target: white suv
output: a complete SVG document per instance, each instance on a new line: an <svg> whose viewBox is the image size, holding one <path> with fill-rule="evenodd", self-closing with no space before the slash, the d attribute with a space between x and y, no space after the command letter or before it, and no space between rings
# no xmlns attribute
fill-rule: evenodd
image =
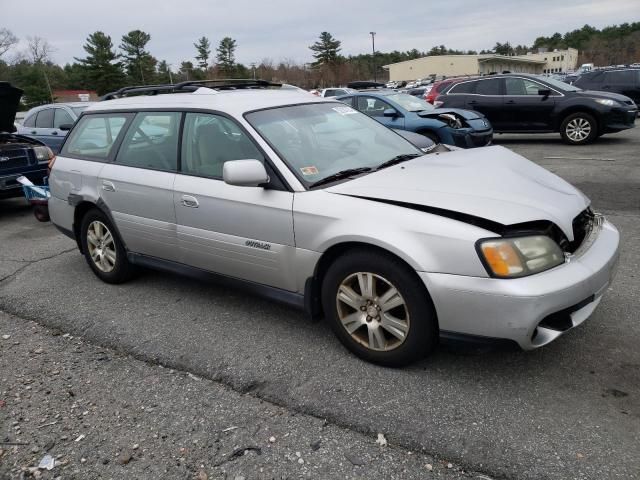
<svg viewBox="0 0 640 480"><path fill-rule="evenodd" d="M619 244L618 230L590 209L588 198L562 179L502 147L425 154L392 130L340 102L315 97L291 87L255 81L225 83L221 81L124 89L87 109L73 127L51 171L50 216L58 228L76 240L91 269L105 282L124 282L139 265L226 281L302 308L315 318L324 314L342 343L362 358L386 365L404 365L431 351L440 337L512 340L526 350L543 346L584 321L598 305L613 275Z"/></svg>

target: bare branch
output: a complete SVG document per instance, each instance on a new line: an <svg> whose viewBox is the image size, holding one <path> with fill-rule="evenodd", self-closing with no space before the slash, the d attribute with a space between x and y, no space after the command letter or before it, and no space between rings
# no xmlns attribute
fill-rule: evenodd
<svg viewBox="0 0 640 480"><path fill-rule="evenodd" d="M10 49L16 44L18 43L18 38L9 30L5 28L0 28L0 58Z"/></svg>
<svg viewBox="0 0 640 480"><path fill-rule="evenodd" d="M45 39L38 36L32 37L27 37L28 43L27 51L30 58L34 63L44 63L50 60L51 55L55 50L53 46Z"/></svg>

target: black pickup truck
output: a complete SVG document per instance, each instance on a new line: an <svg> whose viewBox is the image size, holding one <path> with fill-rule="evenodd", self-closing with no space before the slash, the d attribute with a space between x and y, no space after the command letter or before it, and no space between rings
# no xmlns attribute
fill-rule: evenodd
<svg viewBox="0 0 640 480"><path fill-rule="evenodd" d="M37 185L43 185L43 179L47 176L48 162L54 157L52 152L43 142L21 135L15 134L15 117L23 91L18 88L12 86L7 82L0 82L0 199L21 196L23 195L21 185L15 180L23 175Z"/></svg>

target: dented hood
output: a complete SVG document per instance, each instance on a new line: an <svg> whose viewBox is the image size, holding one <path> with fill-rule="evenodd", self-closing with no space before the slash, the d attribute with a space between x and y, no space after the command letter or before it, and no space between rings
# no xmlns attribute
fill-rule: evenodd
<svg viewBox="0 0 640 480"><path fill-rule="evenodd" d="M589 205L589 200L577 189L556 175L503 147L494 146L470 150L461 150L421 157L327 188L328 192L393 203L401 203L405 206L415 205L465 214L506 225L541 220L551 221L561 228L569 240L573 240L572 220Z"/></svg>
<svg viewBox="0 0 640 480"><path fill-rule="evenodd" d="M7 82L0 82L0 132L14 132L14 125L15 117L23 91L17 88L12 86Z"/></svg>

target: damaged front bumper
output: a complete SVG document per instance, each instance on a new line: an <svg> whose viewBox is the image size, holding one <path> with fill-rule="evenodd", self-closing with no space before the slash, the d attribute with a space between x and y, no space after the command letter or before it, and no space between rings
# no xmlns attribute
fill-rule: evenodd
<svg viewBox="0 0 640 480"><path fill-rule="evenodd" d="M619 234L615 227L606 220L590 236L589 244L575 254L563 265L542 273L518 279L500 279L462 276L439 273L418 272L429 292L435 305L441 332L516 341L522 349L531 350L547 344L585 321L594 311L612 280L616 270L619 252Z"/></svg>

